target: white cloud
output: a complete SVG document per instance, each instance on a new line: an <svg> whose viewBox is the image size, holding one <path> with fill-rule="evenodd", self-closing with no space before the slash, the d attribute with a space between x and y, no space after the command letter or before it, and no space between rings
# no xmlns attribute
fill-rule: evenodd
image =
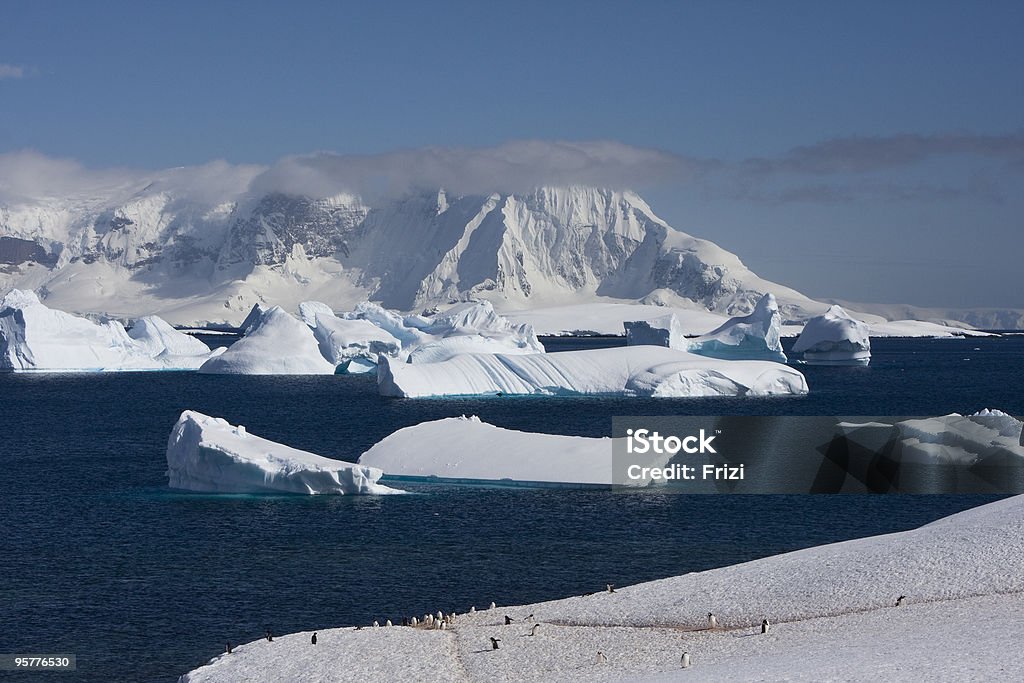
<svg viewBox="0 0 1024 683"><path fill-rule="evenodd" d="M2 63L0 63L0 80L9 79L21 79L28 75L28 71L25 67L17 65Z"/></svg>
<svg viewBox="0 0 1024 683"><path fill-rule="evenodd" d="M697 163L660 150L642 148L611 141L571 142L518 141L487 148L430 147L370 155L347 155L327 153L287 157L274 164L254 181L253 190L259 192L276 191L324 196L350 191L370 198L384 194L398 195L417 190L435 190L441 187L458 194L487 194L495 191L510 192L526 190L539 186L576 184L617 188L625 188L670 177L682 177L696 170Z"/></svg>

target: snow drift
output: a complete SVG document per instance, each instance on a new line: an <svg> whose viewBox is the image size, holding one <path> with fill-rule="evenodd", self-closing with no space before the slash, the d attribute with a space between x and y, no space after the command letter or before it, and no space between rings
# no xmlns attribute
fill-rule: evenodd
<svg viewBox="0 0 1024 683"><path fill-rule="evenodd" d="M201 492L232 493L367 494L383 494L400 492L377 483L383 473L379 469L331 459L276 443L248 433L242 426L232 426L227 421L187 410L183 412L170 434L166 454L170 487Z"/></svg>

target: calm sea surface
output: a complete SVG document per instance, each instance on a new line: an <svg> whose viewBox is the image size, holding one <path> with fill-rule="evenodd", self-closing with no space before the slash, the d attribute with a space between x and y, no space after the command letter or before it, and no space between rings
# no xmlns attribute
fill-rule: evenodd
<svg viewBox="0 0 1024 683"><path fill-rule="evenodd" d="M170 373L83 375L0 375L0 653L76 653L77 673L47 675L61 680L170 681L221 651L224 642L242 643L259 637L267 627L277 633L358 624L433 611L550 599L739 562L812 545L905 529L994 499L982 496L694 496L611 492L420 487L413 496L369 497L210 496L175 492L166 488L165 447L170 428L184 408L220 416L261 436L348 461L397 428L442 417L471 413L500 426L535 431L598 436L610 434L613 415L937 415L991 407L1024 415L1024 336L994 339L873 341L874 358L868 368L803 368L812 391L807 397L758 399L501 398L412 400L381 399L369 377L241 377ZM621 339L548 340L550 351L620 344Z"/></svg>

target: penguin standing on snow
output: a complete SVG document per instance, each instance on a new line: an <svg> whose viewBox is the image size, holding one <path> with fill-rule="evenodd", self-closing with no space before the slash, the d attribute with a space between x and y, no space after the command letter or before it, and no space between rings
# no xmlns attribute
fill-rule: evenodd
<svg viewBox="0 0 1024 683"><path fill-rule="evenodd" d="M315 646L317 643L317 634L318 633L314 632L311 637L311 644Z"/></svg>
<svg viewBox="0 0 1024 683"><path fill-rule="evenodd" d="M510 625L513 621L511 617L507 615L504 616L505 624L506 625Z"/></svg>
<svg viewBox="0 0 1024 683"><path fill-rule="evenodd" d="M614 584L606 584L606 588L608 593L614 593L615 589Z"/></svg>
<svg viewBox="0 0 1024 683"><path fill-rule="evenodd" d="M761 634L767 634L770 627L770 623L768 619L763 619L761 626Z"/></svg>
<svg viewBox="0 0 1024 683"><path fill-rule="evenodd" d="M900 595L897 599L895 603L896 607L902 606L903 603L906 598L906 596L904 595Z"/></svg>
<svg viewBox="0 0 1024 683"><path fill-rule="evenodd" d="M712 612L707 613L708 629L713 630L718 627L718 620Z"/></svg>
<svg viewBox="0 0 1024 683"><path fill-rule="evenodd" d="M499 647L498 643L501 642L500 639L497 639L493 637L489 637L492 645L492 650L496 650L500 648Z"/></svg>
<svg viewBox="0 0 1024 683"><path fill-rule="evenodd" d="M265 634L267 642L272 642L273 640L273 636L271 630L267 629Z"/></svg>
<svg viewBox="0 0 1024 683"><path fill-rule="evenodd" d="M535 636L540 625L541 624L534 624L530 631L529 636Z"/></svg>
<svg viewBox="0 0 1024 683"><path fill-rule="evenodd" d="M596 657L596 664L600 664L607 663L608 659L606 655L601 651L598 651Z"/></svg>
<svg viewBox="0 0 1024 683"><path fill-rule="evenodd" d="M687 651L684 651L681 656L681 668L689 668L691 664L691 660L690 655Z"/></svg>
<svg viewBox="0 0 1024 683"><path fill-rule="evenodd" d="M492 601L489 606L489 609L495 609L496 607L496 603Z"/></svg>
<svg viewBox="0 0 1024 683"><path fill-rule="evenodd" d="M225 650L226 654L231 654L232 652L232 647L230 642L227 642L225 646Z"/></svg>

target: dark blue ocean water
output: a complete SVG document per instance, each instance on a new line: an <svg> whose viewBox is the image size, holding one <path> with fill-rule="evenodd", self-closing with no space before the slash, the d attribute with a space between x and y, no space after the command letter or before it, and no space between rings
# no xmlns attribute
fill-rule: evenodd
<svg viewBox="0 0 1024 683"><path fill-rule="evenodd" d="M224 641L247 642L269 628L279 632L357 624L433 611L550 599L739 562L816 544L905 529L993 499L981 496L698 496L592 491L421 488L417 496L373 497L206 496L167 490L164 453L169 428L186 407L246 425L258 435L350 461L393 429L440 417L472 413L501 426L558 433L608 435L613 415L670 414L933 415L991 407L1024 414L1024 337L965 340L877 340L869 368L804 368L812 391L808 397L761 399L503 398L411 401L379 398L369 377L235 377L172 373L85 375L0 375L0 653L76 653L78 672L48 676L79 680L171 680L221 651ZM616 340L551 340L549 350L620 343Z"/></svg>

